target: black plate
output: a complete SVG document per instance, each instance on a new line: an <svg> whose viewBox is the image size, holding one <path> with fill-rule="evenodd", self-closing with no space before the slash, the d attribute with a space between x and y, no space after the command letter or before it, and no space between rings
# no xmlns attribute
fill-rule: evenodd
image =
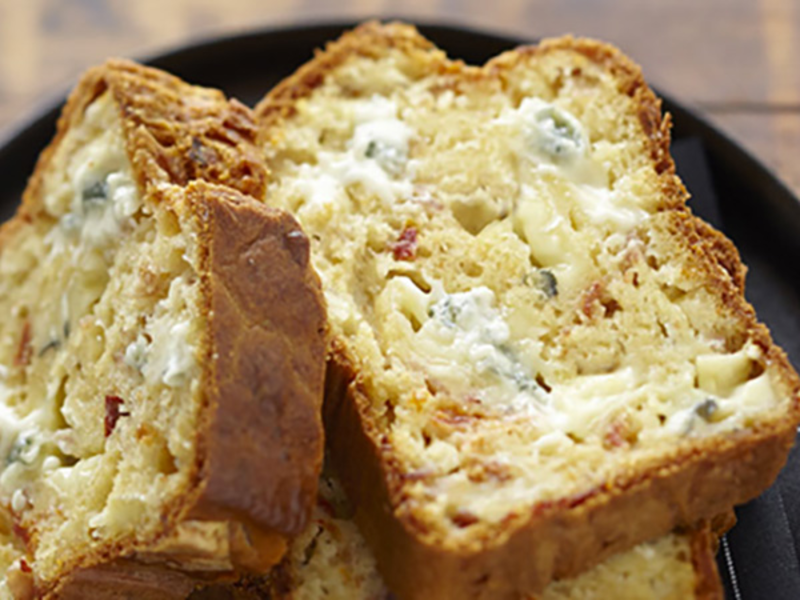
<svg viewBox="0 0 800 600"><path fill-rule="evenodd" d="M800 202L774 175L720 131L664 94L664 108L674 116L673 149L679 172L694 197L690 203L695 211L733 238L749 268L747 296L795 365L800 362ZM777 485L759 499L737 511L740 522L724 543L719 562L730 598L800 598L800 576L795 540L800 540L800 455L793 454ZM273 85L311 57L314 49L337 37L353 23L336 23L261 31L195 44L142 61L163 68L193 83L216 87L252 106ZM39 152L51 138L61 101L42 111L40 115L0 139L0 218L8 218L13 212ZM497 53L531 41L449 26L420 25L421 32L453 56L478 65Z"/></svg>

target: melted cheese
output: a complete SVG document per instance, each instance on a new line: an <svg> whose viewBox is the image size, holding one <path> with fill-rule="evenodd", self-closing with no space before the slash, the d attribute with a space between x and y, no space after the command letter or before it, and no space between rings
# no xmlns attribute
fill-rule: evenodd
<svg viewBox="0 0 800 600"><path fill-rule="evenodd" d="M29 478L31 473L38 465L42 458L42 447L48 440L47 431L47 419L45 413L40 409L33 410L25 416L20 416L15 408L0 403L0 450L4 466L0 478L0 489L4 498L14 500L15 495ZM17 497L16 505L21 503L19 494Z"/></svg>
<svg viewBox="0 0 800 600"><path fill-rule="evenodd" d="M131 492L121 495L117 494L111 497L103 510L89 518L88 523L92 537L105 536L112 536L122 531L132 523L141 522L143 515L152 507L152 496L146 492Z"/></svg>
<svg viewBox="0 0 800 600"><path fill-rule="evenodd" d="M400 346L414 364L423 368L434 385L441 385L451 394L476 399L482 404L508 414L536 414L537 428L543 433L533 446L542 449L573 443L568 436L583 440L603 434L612 419L634 406L651 404L654 412L664 412L664 425L642 433L643 438L652 439L672 436L701 435L711 428L730 428L741 426L749 417L776 403L777 399L766 372L753 380L748 377L753 361L759 358L760 350L752 342L736 353L705 355L673 367L675 371L668 379L656 368L622 366L608 373L576 376L564 383L554 383L548 392L536 383L536 362L523 349L523 340L515 340L491 290L485 287L477 287L466 292L447 294L436 280L430 293L423 292L408 277L394 277L383 292L398 315L418 324L416 329L409 324L401 329L406 339ZM437 446L424 450L431 463L452 462L452 449ZM704 417L702 405L712 402Z"/></svg>
<svg viewBox="0 0 800 600"><path fill-rule="evenodd" d="M183 313L186 300L185 295L188 290L187 282L178 276L171 284L167 298L159 302L154 312L154 317L145 330L153 341L144 351L144 364L141 370L149 383L161 383L169 387L179 387L185 384L195 373L198 367L195 356L195 346L191 339L190 323L188 319L175 320L175 315ZM131 354L137 351L133 348Z"/></svg>
<svg viewBox="0 0 800 600"><path fill-rule="evenodd" d="M537 98L524 98L519 107L505 109L495 121L496 125L509 127L517 132L517 136L512 135L513 147L524 169L530 169L536 173L557 178L567 183L572 196L588 220L595 225L605 224L618 229L631 229L647 217L647 212L637 206L635 197L615 193L609 186L605 167L592 157L592 148L587 135L579 120L566 110ZM520 200L523 205L528 202L531 195L530 187L526 192L524 185ZM549 228L542 232L546 235L556 228L550 221ZM529 242L537 238L529 235Z"/></svg>
<svg viewBox="0 0 800 600"><path fill-rule="evenodd" d="M84 135L90 139L78 148L70 158L63 181L45 196L45 205L50 212L60 218L59 226L53 229L47 238L56 252L62 251L66 245L73 243L84 247L82 254L94 248L102 248L114 242L133 216L141 208L141 200L132 176L120 125L115 114L116 107L110 97L104 95L87 108L83 125Z"/></svg>
<svg viewBox="0 0 800 600"><path fill-rule="evenodd" d="M515 219L519 221L524 237L530 248L531 254L535 261L542 266L549 267L561 264L572 265L576 263L575 240L576 234L567 218L555 207L555 203L546 198L542 198L538 193L529 186L523 185L521 189L520 198L515 214ZM576 262L584 262L584 258Z"/></svg>
<svg viewBox="0 0 800 600"><path fill-rule="evenodd" d="M550 425L559 431L570 433L580 439L585 439L600 430L610 416L633 403L644 394L642 375L629 366L610 373L578 376L568 383L554 386L551 393L551 405L554 413Z"/></svg>
<svg viewBox="0 0 800 600"><path fill-rule="evenodd" d="M300 166L295 181L295 192L305 200L298 211L301 218L306 212L317 210L327 204L345 201L347 188L356 185L362 186L367 192L380 198L383 203L390 204L398 198L411 196L413 187L407 174L408 148L412 133L411 129L397 117L397 105L391 101L377 96L370 100L355 103L353 110L356 126L345 152L320 151L317 155L317 163L313 165L305 163Z"/></svg>
<svg viewBox="0 0 800 600"><path fill-rule="evenodd" d="M497 308L494 292L485 287L478 287L463 293L446 294L440 288L431 295L427 319L415 336L413 347L433 381L444 384L449 390L475 396L482 403L514 411L536 411L541 400L537 394L538 387L525 367L521 364L508 344L510 336L509 327Z"/></svg>
<svg viewBox="0 0 800 600"><path fill-rule="evenodd" d="M141 371L147 361L147 357L149 346L148 340L141 334L139 334L136 339L126 347L124 355L124 363L136 370Z"/></svg>
<svg viewBox="0 0 800 600"><path fill-rule="evenodd" d="M752 367L753 361L758 355L753 353L759 349L751 343L738 352L726 355L718 354L699 355L696 360L698 387L710 394L721 396L727 396L737 387L743 384L747 381Z"/></svg>

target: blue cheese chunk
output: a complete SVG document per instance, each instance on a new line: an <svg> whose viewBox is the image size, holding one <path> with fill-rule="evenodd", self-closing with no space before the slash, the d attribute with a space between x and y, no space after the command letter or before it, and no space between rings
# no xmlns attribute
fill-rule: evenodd
<svg viewBox="0 0 800 600"><path fill-rule="evenodd" d="M77 246L78 254L84 254L98 248L102 249L114 242L141 207L141 198L134 180L114 102L105 94L87 108L82 129L81 139L70 143L82 142L72 153L68 160L63 180L58 182L46 181L49 192L45 197L47 209L59 219L59 224L48 236L48 240L57 254L67 246Z"/></svg>
<svg viewBox="0 0 800 600"><path fill-rule="evenodd" d="M149 348L149 341L141 334L125 348L124 359L125 364L136 370L141 371L147 361L147 356Z"/></svg>
<svg viewBox="0 0 800 600"><path fill-rule="evenodd" d="M543 400L542 393L528 368L522 364L511 346L509 326L495 305L495 295L490 289L480 286L466 292L446 294L439 290L434 292L427 319L416 334L414 341L414 350L423 360L432 378L441 382L451 390L475 396L482 402L512 411L538 411Z"/></svg>
<svg viewBox="0 0 800 600"><path fill-rule="evenodd" d="M647 213L637 205L637 199L630 194L621 194L610 188L606 166L594 157L591 143L579 119L563 108L538 98L525 98L517 108L506 108L494 122L498 127L514 129L512 148L519 158L524 169L529 170L535 178L547 180L562 197L552 205L575 204L580 208L588 222L595 225L604 225L623 230L630 230L647 217ZM525 204L534 203L537 211L541 204L542 189L523 185L519 204L523 213ZM539 220L547 226L538 232L552 238L558 230L552 218ZM531 231L529 242L537 238ZM535 220L529 215L524 217L525 221ZM561 219L569 221L566 212ZM553 258L548 258L548 264L553 264Z"/></svg>
<svg viewBox="0 0 800 600"><path fill-rule="evenodd" d="M40 460L42 447L45 442L44 425L44 413L37 409L21 417L14 408L0 402L0 453L3 467L0 473L0 496L7 501L11 500L12 495L22 487L28 479L30 470Z"/></svg>
<svg viewBox="0 0 800 600"><path fill-rule="evenodd" d="M143 344L146 361L141 370L148 382L155 384L162 384L172 388L182 387L194 376L198 368L195 356L196 349L192 334L190 318L186 306L186 298L191 289L184 277L178 277L171 283L169 292L166 298L158 303L153 317L146 327L146 332L152 341L149 345ZM126 350L126 359L130 351L130 360L136 360L138 348L129 346Z"/></svg>
<svg viewBox="0 0 800 600"><path fill-rule="evenodd" d="M303 198L303 204L299 209L301 216L308 211L318 210L332 203L345 201L345 192L350 186L359 185L385 203L390 204L399 198L412 196L413 188L408 172L409 142L413 134L412 129L398 118L396 105L393 101L377 96L371 99L355 103L352 108L355 125L353 135L343 152L325 151L318 152L316 165L302 164L296 177L295 193Z"/></svg>

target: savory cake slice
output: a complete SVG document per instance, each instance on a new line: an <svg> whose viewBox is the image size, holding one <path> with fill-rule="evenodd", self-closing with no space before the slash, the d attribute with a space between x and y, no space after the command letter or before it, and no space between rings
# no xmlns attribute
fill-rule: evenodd
<svg viewBox="0 0 800 600"><path fill-rule="evenodd" d="M41 157L17 216L0 230L0 310L6 317L0 327L0 503L22 557L9 567L4 585L24 597L184 597L199 579L265 571L282 557L288 537L303 530L313 507L322 457L321 402L324 376L325 318L319 282L308 263L308 241L292 216L262 205L264 165L253 143L255 129L249 110L214 91L190 86L169 75L119 60L88 72L71 96L58 125L57 137Z"/></svg>
<svg viewBox="0 0 800 600"><path fill-rule="evenodd" d="M352 519L353 512L336 478L328 474L320 478L319 497L313 520L303 534L293 541L283 561L265 578L243 580L234 585L209 587L192 595L190 600L247 600L261 598L276 600L386 600L393 597L377 570L374 558ZM643 543L630 550L613 556L578 577L550 583L541 594L526 597L530 600L598 600L612 598L619 600L723 600L723 593L715 561L716 539L707 524L685 533L671 533L655 541Z"/></svg>
<svg viewBox="0 0 800 600"><path fill-rule="evenodd" d="M409 26L368 24L348 33L268 94L258 108L269 171L268 203L294 212L312 241L312 262L322 278L332 334L325 415L333 462L354 502L363 508L356 517L390 588L404 598L512 598L542 591L550 580L571 577L613 553L730 509L768 487L784 462L798 423L798 377L743 297L744 269L731 242L692 215L669 153L669 120L635 64L606 44L567 37L503 54L479 68L452 61Z"/></svg>

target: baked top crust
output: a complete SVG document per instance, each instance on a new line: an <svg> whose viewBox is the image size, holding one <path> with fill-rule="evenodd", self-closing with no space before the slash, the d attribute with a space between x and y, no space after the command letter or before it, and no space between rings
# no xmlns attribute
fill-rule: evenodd
<svg viewBox="0 0 800 600"><path fill-rule="evenodd" d="M128 593L143 597L182 597L200 581L265 571L282 557L288 538L303 529L313 507L322 457L321 403L326 341L325 310L318 279L309 266L308 241L291 215L262 205L266 172L255 141L256 127L248 109L218 92L188 85L165 73L115 59L88 72L70 96L53 141L40 158L16 217L0 230L0 301L14 318L4 325L1 360L4 365L3 450L15 458L3 472L3 506L13 525L9 533L19 559L9 556L4 584L19 595L98 598Z"/></svg>
<svg viewBox="0 0 800 600"><path fill-rule="evenodd" d="M567 37L506 53L477 68L452 61L409 26L369 23L344 36L268 94L257 108L270 172L266 201L293 212L312 239L312 260L323 281L332 332L325 412L333 460L358 508L356 517L389 585L402 597L508 597L542 590L550 579L572 576L608 554L726 510L757 495L774 479L791 445L798 416L798 377L743 297L744 268L732 243L691 214L669 153L669 120L635 64L609 45Z"/></svg>
<svg viewBox="0 0 800 600"><path fill-rule="evenodd" d="M69 130L82 122L86 108L107 90L121 113L124 140L138 184L144 189L167 183L184 186L195 179L230 187L258 199L263 197L265 181L265 168L254 144L257 130L250 110L235 99L229 100L218 90L191 85L168 73L123 59L111 59L102 65L88 70L71 93L60 117L55 138L42 153L24 195L23 208L32 213L41 202L40 180L61 140Z"/></svg>

